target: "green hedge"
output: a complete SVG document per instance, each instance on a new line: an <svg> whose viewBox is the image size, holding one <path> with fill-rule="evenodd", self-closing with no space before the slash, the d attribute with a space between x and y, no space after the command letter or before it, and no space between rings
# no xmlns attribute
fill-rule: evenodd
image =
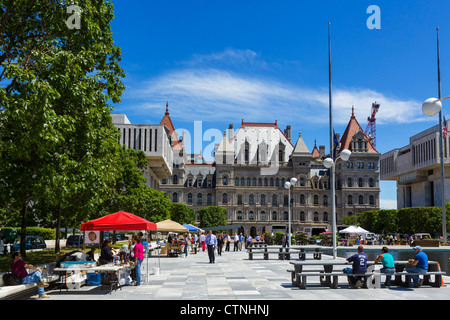
<svg viewBox="0 0 450 320"><path fill-rule="evenodd" d="M42 236L44 240L52 240L56 239L56 230L48 228L28 227L26 229L26 235L29 235ZM21 233L21 228L19 227L15 229L17 229L17 236L19 237Z"/></svg>
<svg viewBox="0 0 450 320"><path fill-rule="evenodd" d="M397 210L388 210L368 211L358 214L357 222L363 228L372 232L384 234L389 233L405 233L409 234L414 233L423 233L438 234L442 233L442 211L440 207L414 207ZM450 209L449 205L447 205L447 229L450 230L449 213Z"/></svg>

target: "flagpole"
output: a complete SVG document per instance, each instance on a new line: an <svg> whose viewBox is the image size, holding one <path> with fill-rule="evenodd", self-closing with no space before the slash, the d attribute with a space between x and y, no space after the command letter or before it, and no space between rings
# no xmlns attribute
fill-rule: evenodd
<svg viewBox="0 0 450 320"><path fill-rule="evenodd" d="M444 152L444 147L443 124L443 112L441 107L441 111L439 113L440 150L441 179L441 195L442 217L442 222L443 240L445 244L447 241L447 235L446 216L446 212L445 189L445 183ZM437 28L437 55L438 77L438 99L442 99L441 86L440 58L439 32L439 28Z"/></svg>
<svg viewBox="0 0 450 320"><path fill-rule="evenodd" d="M337 259L336 232L337 232L336 228L336 224L335 189L335 160L333 160L333 165L330 169L330 185L331 193L332 215L332 227L333 249L333 259ZM330 130L330 157L333 157L333 125L332 102L332 83L331 60L331 38L330 23L328 23L328 47L329 69L329 124Z"/></svg>

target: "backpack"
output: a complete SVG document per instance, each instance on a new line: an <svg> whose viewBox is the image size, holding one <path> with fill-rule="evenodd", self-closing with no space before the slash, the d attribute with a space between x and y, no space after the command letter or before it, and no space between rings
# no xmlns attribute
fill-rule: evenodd
<svg viewBox="0 0 450 320"><path fill-rule="evenodd" d="M16 275L12 273L5 273L3 276L3 281L6 286L10 286L19 285L22 283L21 278Z"/></svg>

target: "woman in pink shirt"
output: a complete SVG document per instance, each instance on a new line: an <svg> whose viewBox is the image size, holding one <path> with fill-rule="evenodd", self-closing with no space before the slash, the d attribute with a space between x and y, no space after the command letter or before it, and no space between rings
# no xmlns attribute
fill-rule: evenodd
<svg viewBox="0 0 450 320"><path fill-rule="evenodd" d="M136 272L136 286L139 286L141 283L141 266L144 258L143 251L143 245L142 245L140 237L135 237L134 239L133 237L133 242L136 241L136 244L133 249L135 260L136 258L136 264L135 268Z"/></svg>

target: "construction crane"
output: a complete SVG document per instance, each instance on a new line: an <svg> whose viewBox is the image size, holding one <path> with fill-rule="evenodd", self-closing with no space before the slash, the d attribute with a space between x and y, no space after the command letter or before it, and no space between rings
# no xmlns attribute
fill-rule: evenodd
<svg viewBox="0 0 450 320"><path fill-rule="evenodd" d="M368 117L368 125L365 131L366 136L367 135L370 128L370 134L372 138L373 147L376 149L376 117L375 117L379 110L380 106L380 104L377 104L376 102L372 104L371 115L372 116Z"/></svg>

